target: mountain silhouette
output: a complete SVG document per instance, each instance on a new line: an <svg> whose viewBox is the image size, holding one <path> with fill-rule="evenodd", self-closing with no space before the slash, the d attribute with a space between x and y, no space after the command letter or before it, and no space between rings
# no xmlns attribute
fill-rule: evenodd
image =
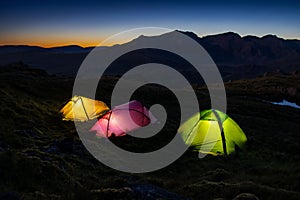
<svg viewBox="0 0 300 200"><path fill-rule="evenodd" d="M300 69L300 40L288 40L280 38L274 35L267 35L262 37L250 36L252 35L242 37L236 33L232 32L223 33L215 35L210 35L202 37L198 37L195 33L179 31L189 36L202 45L216 63L222 75L224 80L230 80L246 78L253 78L262 75L266 73L280 70L286 73L289 73ZM20 46L7 45L5 46L0 46L0 65L21 61L30 66L46 70L49 74L54 74L70 76L74 76L84 59L93 47L84 48L76 45L48 48L34 46L18 45ZM163 37L163 35L159 36L141 36L128 43L150 39L153 37ZM137 59L136 54L131 57L125 58L122 62L130 63L132 60ZM118 74L122 65L120 62L120 66L116 66L115 70L111 71L114 74ZM150 57L147 52L143 52L143 55L139 54L139 59ZM112 47L99 47L100 49L111 48L117 48L127 44L116 45ZM167 58L166 64L168 64L168 60L173 63L177 61L172 58ZM159 61L159 57L166 58L161 52L156 56ZM186 71L185 65L180 65L183 67L179 70ZM171 37L172 32L164 34ZM183 64L178 61L178 65Z"/></svg>

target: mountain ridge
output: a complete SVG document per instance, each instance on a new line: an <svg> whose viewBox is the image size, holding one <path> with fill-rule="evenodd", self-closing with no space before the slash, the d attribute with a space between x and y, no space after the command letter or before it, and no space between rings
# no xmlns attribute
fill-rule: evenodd
<svg viewBox="0 0 300 200"><path fill-rule="evenodd" d="M204 38L220 36L233 35L235 35L243 39L248 38L248 37L251 38L261 39L265 38L272 37L282 40L287 41L296 41L300 43L300 39L295 39L297 38L292 39L288 39L280 37L275 34L267 34L262 36L258 36L249 34L249 35L242 36L237 33L233 31L221 32L222 33L203 35L205 36L200 36L195 33L191 31L174 30L183 33L189 36L193 35L198 38ZM4 45L0 45L0 48L7 47L28 47L33 48L50 49L59 48L78 47L84 49L94 48L98 46L88 46L84 47L77 44L61 45L57 46L45 47L39 45L35 45L17 44L18 45L10 44L6 44ZM137 37L151 37L153 36L149 36L141 35ZM104 46L102 47L106 47L108 46Z"/></svg>
<svg viewBox="0 0 300 200"><path fill-rule="evenodd" d="M275 35L270 34L260 37L249 35L243 37L236 33L232 32L226 32L214 35L209 35L201 37L190 31L181 31L175 30L190 37L199 43L208 53L212 58L218 67L222 75L224 80L233 80L247 78L253 78L264 74L264 73L278 70L289 73L300 69L300 40L294 39L293 40L280 38ZM23 45L6 45L0 47L0 65L4 65L20 61L32 67L46 70L50 74L74 76L85 58L94 47L82 47L77 45L73 45L45 48L44 47ZM161 37L166 34L171 35L175 31L156 36L140 36L127 43L116 45L109 47L96 47L99 48L118 48L119 46L126 45L139 40L146 40L153 37ZM131 57L125 61L128 62L132 59L136 59L136 57ZM148 57L146 53L142 57ZM159 56L163 59L163 54ZM183 65L181 70L185 70Z"/></svg>

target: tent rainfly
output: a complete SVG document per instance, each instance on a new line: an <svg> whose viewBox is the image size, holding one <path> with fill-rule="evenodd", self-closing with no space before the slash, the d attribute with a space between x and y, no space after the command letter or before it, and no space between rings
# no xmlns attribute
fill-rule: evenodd
<svg viewBox="0 0 300 200"><path fill-rule="evenodd" d="M109 107L103 102L95 100L80 96L74 96L60 111L61 114L62 112L63 120L72 121L87 121L98 117L104 114L108 111L109 111Z"/></svg>
<svg viewBox="0 0 300 200"><path fill-rule="evenodd" d="M211 109L212 110L205 110L201 112L196 114L189 119L185 122L179 127L178 132L182 137L185 143L193 148L193 150L206 154L219 155L227 155L233 153L238 146L241 150L242 149L247 140L246 136L242 130L235 121L231 119L228 115L220 111Z"/></svg>
<svg viewBox="0 0 300 200"><path fill-rule="evenodd" d="M147 126L147 125L156 121L155 117L151 114L149 110L138 101L134 100L129 102L115 107L110 111L99 119L89 131L96 131L96 136L107 138L113 135L118 136L122 136L126 134L126 132L132 131L141 127Z"/></svg>

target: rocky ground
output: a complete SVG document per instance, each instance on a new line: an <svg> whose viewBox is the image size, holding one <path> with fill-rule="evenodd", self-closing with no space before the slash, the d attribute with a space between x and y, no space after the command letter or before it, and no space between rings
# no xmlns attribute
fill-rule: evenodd
<svg viewBox="0 0 300 200"><path fill-rule="evenodd" d="M154 172L143 174L132 174L120 172L106 167L89 154L79 139L73 123L62 121L58 111L72 95L73 78L49 76L44 71L28 68L20 63L0 68L0 118L1 122L0 131L0 199L143 199L147 200L158 199L300 199L300 153L299 121L300 113L299 109L271 104L266 101L280 101L284 99L299 103L300 80L298 73L287 75L275 73L249 80L241 80L226 83L226 88L228 100L228 114L237 122L247 135L248 141L247 150L237 155L233 155L226 158L207 156L200 160L196 152L188 151L177 161L165 168ZM131 137L114 138L113 142L127 149L137 149L137 151L149 151L156 142L157 148L167 142L178 127L175 121L170 121L168 127L152 139L136 144ZM205 87L196 87L197 93L200 100L200 107L204 109L209 107L209 99ZM151 88L145 92L156 92L157 98L168 94ZM104 90L98 94L102 100L109 101ZM114 78L107 78L108 84L114 82Z"/></svg>

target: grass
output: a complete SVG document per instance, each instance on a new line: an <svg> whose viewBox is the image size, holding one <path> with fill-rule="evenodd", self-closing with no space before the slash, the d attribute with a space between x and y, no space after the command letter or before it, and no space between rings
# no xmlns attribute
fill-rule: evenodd
<svg viewBox="0 0 300 200"><path fill-rule="evenodd" d="M154 172L142 174L131 174L116 171L102 164L89 154L82 145L78 137L73 123L62 121L58 112L63 105L72 95L73 79L49 76L42 71L27 68L19 64L0 69L0 118L1 122L0 133L0 191L16 194L24 199L132 199L137 197L129 187L130 183L149 183L186 197L197 199L209 199L220 198L231 199L242 193L251 193L262 199L300 199L300 157L298 153L300 149L300 140L298 135L300 110L288 107L274 105L261 101L287 98L295 102L299 100L297 95L290 95L286 92L286 88L294 87L300 89L299 79L288 75L260 77L256 79L235 81L226 84L226 88L228 100L228 115L234 119L244 131L248 138L247 150L237 155L233 155L226 158L207 156L200 160L196 152L188 151L179 159L167 167ZM113 142L123 148L139 152L145 152L157 149L165 145L174 135L179 125L176 119L179 113L175 112L177 104L171 100L172 94L156 87L147 87L139 91L135 98L147 103L153 95L172 112L168 113L170 119L159 134L149 139L137 139L127 136L113 139ZM201 109L209 109L209 100L206 88L196 87ZM110 98L107 94L116 78L106 78L107 83L98 94L99 99L108 102Z"/></svg>

